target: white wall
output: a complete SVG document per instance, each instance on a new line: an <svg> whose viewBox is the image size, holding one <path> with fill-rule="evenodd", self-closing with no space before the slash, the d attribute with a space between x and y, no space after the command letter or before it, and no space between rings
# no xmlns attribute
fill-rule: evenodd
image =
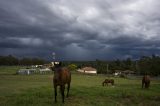
<svg viewBox="0 0 160 106"><path fill-rule="evenodd" d="M97 71L85 71L85 73L88 73L97 74ZM84 70L79 69L76 71L84 73Z"/></svg>
<svg viewBox="0 0 160 106"><path fill-rule="evenodd" d="M85 73L92 73L96 74L98 72L96 71L85 71Z"/></svg>

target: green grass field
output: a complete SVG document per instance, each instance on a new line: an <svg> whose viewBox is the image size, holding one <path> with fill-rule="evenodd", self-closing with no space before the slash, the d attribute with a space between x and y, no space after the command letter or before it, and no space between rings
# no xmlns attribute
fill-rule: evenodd
<svg viewBox="0 0 160 106"><path fill-rule="evenodd" d="M72 74L72 80L69 98L66 98L64 104L61 103L61 96L59 92L58 93L58 103L54 103L54 94L53 90L52 79L53 75L50 74L46 75L14 75L14 73L21 67L17 67L13 66L14 67L0 67L0 106L62 106L60 105L69 106L138 106L136 105L143 106L159 106L160 104L160 81L152 80L150 89L146 90L147 89L141 89L141 80L139 79L132 80L128 79L118 78L114 78L115 82L115 87L109 86L102 87L102 81L108 77L102 75L92 76L87 75L77 74L76 73Z"/></svg>

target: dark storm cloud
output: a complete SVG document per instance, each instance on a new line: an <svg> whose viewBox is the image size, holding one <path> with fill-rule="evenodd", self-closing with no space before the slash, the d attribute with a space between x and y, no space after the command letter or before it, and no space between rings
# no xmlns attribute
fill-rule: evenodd
<svg viewBox="0 0 160 106"><path fill-rule="evenodd" d="M71 60L93 60L98 58L101 59L107 59L124 58L131 57L136 58L142 55L149 55L153 53L158 54L160 53L160 14L159 10L160 4L159 0L115 0L117 1L109 0L83 0L79 1L71 0L69 2L66 0L0 0L0 45L1 55L12 54L23 57L24 56L29 56L33 57L36 56L51 59L52 52L56 52L58 59L66 60L70 59Z"/></svg>

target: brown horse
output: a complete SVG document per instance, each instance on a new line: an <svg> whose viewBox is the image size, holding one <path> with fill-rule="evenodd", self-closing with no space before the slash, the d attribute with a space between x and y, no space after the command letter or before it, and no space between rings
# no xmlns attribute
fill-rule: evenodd
<svg viewBox="0 0 160 106"><path fill-rule="evenodd" d="M104 86L107 84L108 87L108 83L111 83L112 87L114 84L114 79L104 79L106 80L102 82L103 87Z"/></svg>
<svg viewBox="0 0 160 106"><path fill-rule="evenodd" d="M150 76L148 75L144 75L142 79L142 89L145 84L145 88L149 88L150 84Z"/></svg>
<svg viewBox="0 0 160 106"><path fill-rule="evenodd" d="M65 67L61 67L61 62L58 64L57 65L55 61L54 65L54 69L53 67L51 68L54 72L53 82L54 86L55 98L55 102L57 102L57 97L56 99L57 95L57 86L60 86L60 89L62 97L62 101L64 104L64 96L65 84L69 85L67 87L67 98L69 94L70 85L71 81L71 75L70 71L66 68Z"/></svg>

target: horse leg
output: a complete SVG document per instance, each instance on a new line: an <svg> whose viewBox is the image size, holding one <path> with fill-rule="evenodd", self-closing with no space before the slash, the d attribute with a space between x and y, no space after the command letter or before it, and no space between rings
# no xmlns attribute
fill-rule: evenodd
<svg viewBox="0 0 160 106"><path fill-rule="evenodd" d="M61 85L60 88L62 97L62 101L64 104L64 95L65 85Z"/></svg>
<svg viewBox="0 0 160 106"><path fill-rule="evenodd" d="M148 89L150 86L150 80L148 83Z"/></svg>
<svg viewBox="0 0 160 106"><path fill-rule="evenodd" d="M146 89L148 86L148 82L145 82L144 84Z"/></svg>
<svg viewBox="0 0 160 106"><path fill-rule="evenodd" d="M144 85L144 84L143 80L142 83L142 89Z"/></svg>
<svg viewBox="0 0 160 106"><path fill-rule="evenodd" d="M147 89L149 85L148 84L150 83L146 82L146 87Z"/></svg>
<svg viewBox="0 0 160 106"><path fill-rule="evenodd" d="M106 83L102 82L102 86L104 86L104 84Z"/></svg>
<svg viewBox="0 0 160 106"><path fill-rule="evenodd" d="M57 98L56 100L57 94L57 86L54 86L55 98L55 102L57 102Z"/></svg>
<svg viewBox="0 0 160 106"><path fill-rule="evenodd" d="M67 96L68 98L70 87L70 83L68 83L67 92Z"/></svg>

